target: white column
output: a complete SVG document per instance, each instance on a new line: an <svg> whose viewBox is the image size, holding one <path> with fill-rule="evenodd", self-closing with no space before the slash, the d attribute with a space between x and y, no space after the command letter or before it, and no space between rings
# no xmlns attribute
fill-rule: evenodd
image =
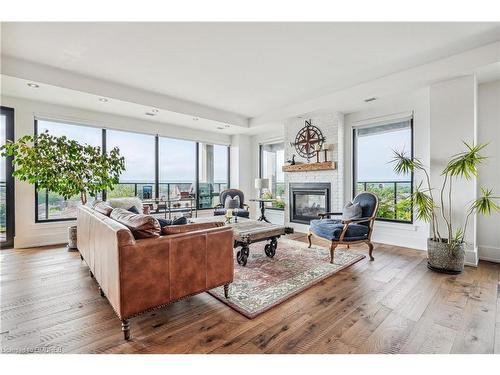
<svg viewBox="0 0 500 375"><path fill-rule="evenodd" d="M437 83L431 86L430 95L430 147L431 181L434 188L441 187L443 179L441 173L451 156L464 150L463 140L470 144L477 144L477 84L475 76L470 75ZM477 196L477 184L476 179L469 181L461 179L453 179L453 203L451 207L454 227L462 226L470 204ZM476 219L474 216L469 222L466 235L467 246L466 253L466 265L477 265L478 258L476 228ZM441 217L439 223L441 235L446 236L445 224ZM439 198L439 191L435 190L433 196ZM447 202L447 194L445 194L445 207L448 207Z"/></svg>

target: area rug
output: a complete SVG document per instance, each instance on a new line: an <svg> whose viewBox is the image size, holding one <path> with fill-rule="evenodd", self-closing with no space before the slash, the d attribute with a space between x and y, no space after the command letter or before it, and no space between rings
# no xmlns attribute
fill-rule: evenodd
<svg viewBox="0 0 500 375"><path fill-rule="evenodd" d="M327 248L316 246L307 249L307 243L281 238L278 242L276 254L272 259L267 257L264 252L265 241L250 245L250 255L246 266L242 267L235 262L235 269L234 280L229 289L230 299L225 299L223 287L213 289L207 292L248 318L252 319L314 285L364 258L364 256L342 249L337 248L335 252L335 264L330 264L330 252Z"/></svg>

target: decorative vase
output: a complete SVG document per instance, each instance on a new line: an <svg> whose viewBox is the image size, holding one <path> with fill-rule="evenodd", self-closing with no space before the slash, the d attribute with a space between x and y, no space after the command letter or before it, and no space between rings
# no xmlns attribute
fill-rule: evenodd
<svg viewBox="0 0 500 375"><path fill-rule="evenodd" d="M77 245L77 226L72 226L68 227L68 246L67 244L68 250L73 251L78 250Z"/></svg>
<svg viewBox="0 0 500 375"><path fill-rule="evenodd" d="M443 273L454 274L458 274L462 272L464 268L465 256L465 242L455 244L451 250L447 242L441 242L430 239L427 240L428 260L428 268L434 271Z"/></svg>

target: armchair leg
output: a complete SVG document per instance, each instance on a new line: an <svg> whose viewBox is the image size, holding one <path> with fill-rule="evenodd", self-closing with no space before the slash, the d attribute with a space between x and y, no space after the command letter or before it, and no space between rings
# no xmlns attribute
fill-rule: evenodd
<svg viewBox="0 0 500 375"><path fill-rule="evenodd" d="M311 239L312 235L311 231L310 233L309 231L308 237L307 235L309 245L308 246L309 249L312 245Z"/></svg>
<svg viewBox="0 0 500 375"><path fill-rule="evenodd" d="M124 336L124 338L126 341L130 340L130 322L127 320L122 320L122 328L121 328L123 332Z"/></svg>
<svg viewBox="0 0 500 375"><path fill-rule="evenodd" d="M372 255L373 249L374 247L372 243L370 242L367 243L367 244L369 248L369 253L370 261L374 261L374 257Z"/></svg>
<svg viewBox="0 0 500 375"><path fill-rule="evenodd" d="M330 263L333 264L334 262L334 253L337 246L338 245L332 242L330 248L330 252L331 258Z"/></svg>

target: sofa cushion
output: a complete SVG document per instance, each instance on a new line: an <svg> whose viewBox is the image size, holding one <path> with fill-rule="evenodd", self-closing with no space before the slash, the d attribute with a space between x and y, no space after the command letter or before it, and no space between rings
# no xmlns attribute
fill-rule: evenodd
<svg viewBox="0 0 500 375"><path fill-rule="evenodd" d="M124 198L113 198L109 199L106 203L110 206L114 208L121 208L127 210L131 207L134 206L137 210L139 213L143 213L143 205L141 199L137 197L128 197Z"/></svg>
<svg viewBox="0 0 500 375"><path fill-rule="evenodd" d="M110 217L130 229L135 239L140 239L156 237L160 236L161 229L157 219L152 216L148 215L140 214L136 214L132 213L127 210L119 208L115 208L111 213Z"/></svg>
<svg viewBox="0 0 500 375"><path fill-rule="evenodd" d="M224 226L224 222L208 222L206 223L193 223L182 225L168 226L162 227L162 235L169 235L188 232L202 230L210 229Z"/></svg>
<svg viewBox="0 0 500 375"><path fill-rule="evenodd" d="M344 226L340 220L330 219L318 219L310 221L310 231L322 238L330 240L339 240L341 234ZM350 241L363 240L368 238L369 229L367 226L358 224L350 224L344 238L345 241Z"/></svg>
<svg viewBox="0 0 500 375"><path fill-rule="evenodd" d="M239 196L236 196L232 198L228 195L225 199L224 206L225 209L231 209L240 208L240 200Z"/></svg>
<svg viewBox="0 0 500 375"><path fill-rule="evenodd" d="M138 211L136 206L133 206L127 209L127 211L128 211L135 214L140 214L140 212Z"/></svg>
<svg viewBox="0 0 500 375"><path fill-rule="evenodd" d="M362 209L359 203L355 203L349 202L345 205L342 216L342 220L351 220L358 219L362 217Z"/></svg>
<svg viewBox="0 0 500 375"><path fill-rule="evenodd" d="M113 209L113 208L104 202L100 201L95 201L92 207L93 207L94 210L104 215L109 217Z"/></svg>

